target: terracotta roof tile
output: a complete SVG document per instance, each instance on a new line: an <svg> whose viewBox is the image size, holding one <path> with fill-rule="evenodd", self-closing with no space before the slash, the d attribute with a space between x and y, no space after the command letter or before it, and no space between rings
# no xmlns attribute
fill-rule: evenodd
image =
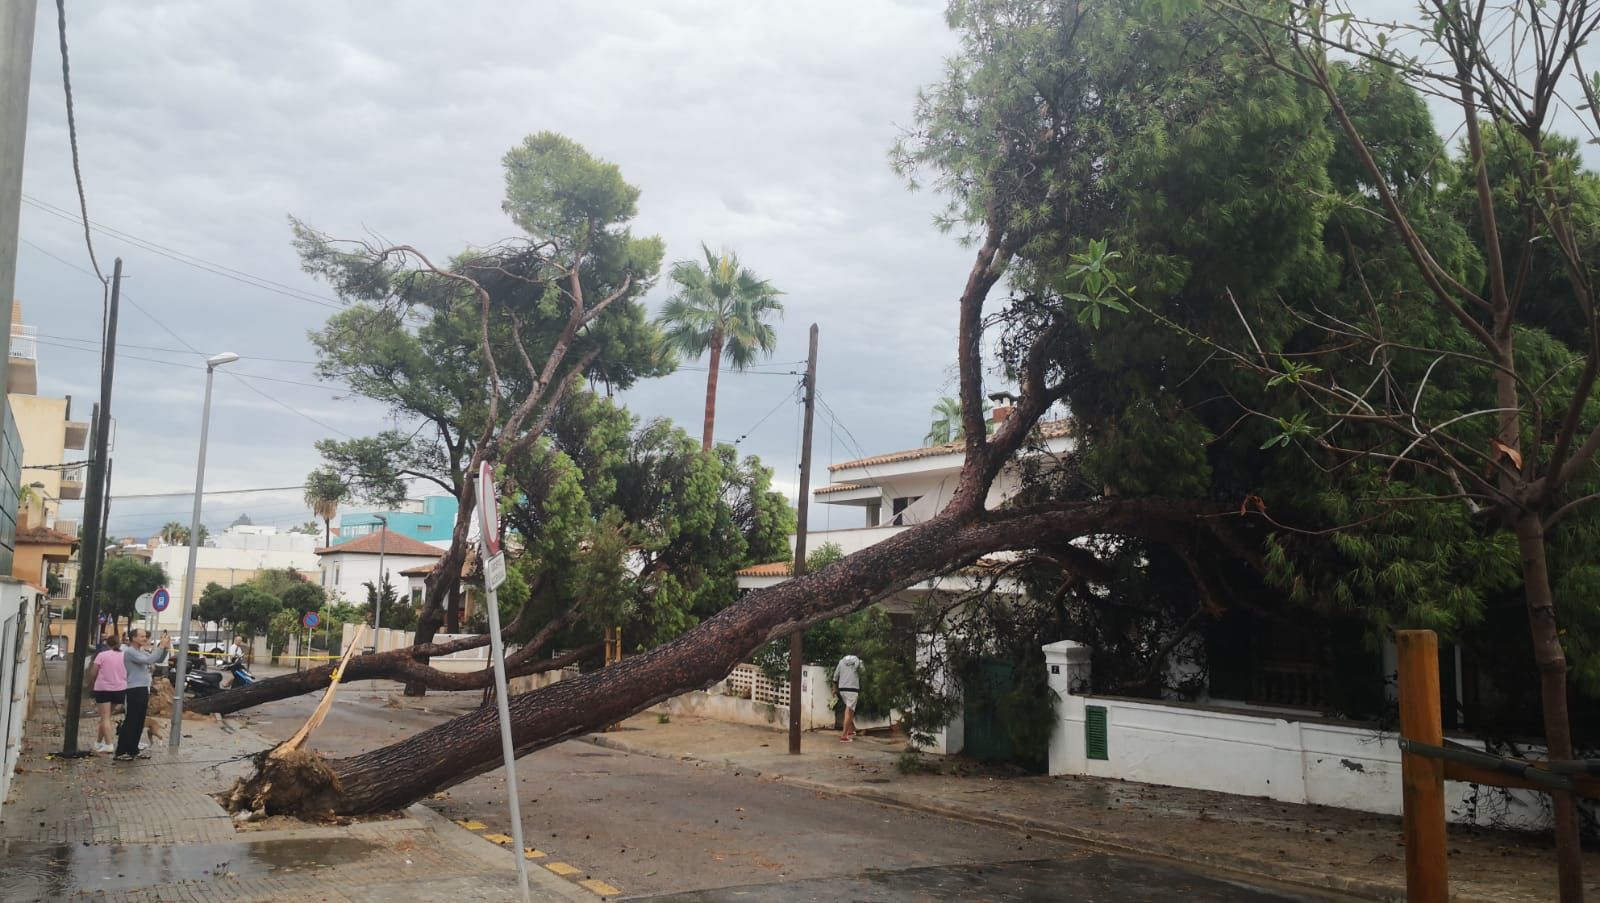
<svg viewBox="0 0 1600 903"><path fill-rule="evenodd" d="M818 489L814 490L814 495L822 495L869 488L867 485L854 483L839 483L825 486Z"/></svg>
<svg viewBox="0 0 1600 903"><path fill-rule="evenodd" d="M790 577L792 569L792 561L780 561L755 565L741 569L736 572L737 576L754 577Z"/></svg>
<svg viewBox="0 0 1600 903"><path fill-rule="evenodd" d="M445 551L392 531L385 534L381 531L370 533L337 545L317 549L315 555L345 553L378 555L380 551L389 555L442 557Z"/></svg>
<svg viewBox="0 0 1600 903"><path fill-rule="evenodd" d="M16 543L47 544L55 545L60 544L77 545L79 541L77 537L50 528L36 527L16 531L15 539Z"/></svg>
<svg viewBox="0 0 1600 903"><path fill-rule="evenodd" d="M952 454L959 454L964 451L964 444L957 442L900 451L829 465L830 471L859 467L869 467ZM1064 437L1071 433L1071 421L1066 418L1038 423L1034 431L1039 437L1047 439Z"/></svg>

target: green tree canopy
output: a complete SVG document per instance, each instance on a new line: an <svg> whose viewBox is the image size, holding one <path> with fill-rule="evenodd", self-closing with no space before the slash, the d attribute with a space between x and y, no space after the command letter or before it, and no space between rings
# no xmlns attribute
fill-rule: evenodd
<svg viewBox="0 0 1600 903"><path fill-rule="evenodd" d="M99 576L98 608L103 613L118 617L133 617L135 602L140 595L153 591L167 582L167 575L162 567L131 556L114 556L107 559Z"/></svg>
<svg viewBox="0 0 1600 903"><path fill-rule="evenodd" d="M425 480L460 500L452 545L436 578L429 581L418 639L431 638L464 557L475 500L471 481L480 460L518 459L538 440L562 395L583 379L620 387L671 369L639 300L657 277L663 252L661 239L632 233L638 192L617 169L561 135L539 132L506 153L504 210L526 235L488 248L470 248L437 265L416 248L340 242L294 221L295 241L306 270L326 279L350 305L310 336L319 353L319 375L388 406L404 427L374 436L318 442L327 478L371 500L404 498L406 480Z"/></svg>

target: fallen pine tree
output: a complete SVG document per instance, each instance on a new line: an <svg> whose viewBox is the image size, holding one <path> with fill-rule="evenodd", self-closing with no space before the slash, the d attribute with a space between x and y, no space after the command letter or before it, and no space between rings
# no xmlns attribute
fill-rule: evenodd
<svg viewBox="0 0 1600 903"><path fill-rule="evenodd" d="M480 690L492 684L492 672L486 668L468 672L447 672L429 666L428 659L487 646L491 642L488 633L437 643L423 643L380 653L353 657L345 668L341 681L386 679L424 686L432 690ZM338 664L331 663L311 669L267 678L189 703L186 708L195 714L229 714L269 702L286 699L329 687ZM524 676L564 668L594 654L600 647L599 643L587 644L550 658L537 658L560 629L569 624L575 613L570 611L547 623L532 639L507 657L507 677ZM516 632L517 622L507 627L507 634Z"/></svg>
<svg viewBox="0 0 1600 903"><path fill-rule="evenodd" d="M673 641L612 666L511 698L514 743L519 756L610 725L672 696L714 684L765 642L860 608L885 595L990 553L1094 534L1159 535L1206 514L1222 514L1214 504L1156 499L1062 502L1034 508L987 512L962 506L853 555L817 573L753 593ZM390 745L355 756L330 760L309 754L271 758L266 751L256 758L258 772L240 780L227 797L231 809L315 818L392 811L502 765L496 710L484 707Z"/></svg>

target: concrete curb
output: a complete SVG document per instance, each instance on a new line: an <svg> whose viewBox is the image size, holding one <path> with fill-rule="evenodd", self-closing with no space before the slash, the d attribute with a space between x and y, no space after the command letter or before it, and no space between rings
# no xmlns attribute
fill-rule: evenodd
<svg viewBox="0 0 1600 903"><path fill-rule="evenodd" d="M931 802L915 796L877 788L843 785L766 770L729 760L660 752L637 746L610 735L596 734L580 738L592 745L655 758L696 762L727 770L738 770L754 776L773 778L796 787L874 802L918 812L1016 832L1025 832L1082 845L1096 850L1202 868L1207 873L1244 880L1265 880L1282 886L1319 891L1330 891L1381 901L1404 901L1404 886L1327 873L1312 872L1266 862L1220 862L1177 845L1135 841L1123 835L1075 829L1029 817L1003 817L958 806ZM1453 894L1451 899L1471 903L1493 903L1491 898Z"/></svg>
<svg viewBox="0 0 1600 903"><path fill-rule="evenodd" d="M441 842L464 856L470 857L504 875L508 886L514 888L516 884L514 856L522 853L492 843L458 825L418 802L407 808L406 814L434 832ZM530 893L535 900L564 900L573 903L593 903L600 898L580 887L551 873L534 861L528 865Z"/></svg>

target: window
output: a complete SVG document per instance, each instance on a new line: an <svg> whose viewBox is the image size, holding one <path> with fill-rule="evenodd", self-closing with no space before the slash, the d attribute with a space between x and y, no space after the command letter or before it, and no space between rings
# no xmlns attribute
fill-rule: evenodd
<svg viewBox="0 0 1600 903"><path fill-rule="evenodd" d="M421 587L413 587L411 590L411 603L413 607L420 607L422 603L423 591Z"/></svg>
<svg viewBox="0 0 1600 903"><path fill-rule="evenodd" d="M921 496L913 497L897 497L892 500L892 515L891 524L896 525L902 525L902 516L905 510L920 499Z"/></svg>

